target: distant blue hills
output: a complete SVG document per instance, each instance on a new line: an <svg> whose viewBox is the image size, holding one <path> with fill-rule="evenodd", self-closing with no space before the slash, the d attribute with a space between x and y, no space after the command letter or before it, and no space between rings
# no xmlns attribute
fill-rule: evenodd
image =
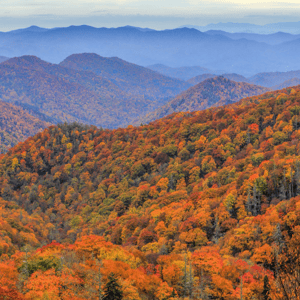
<svg viewBox="0 0 300 300"><path fill-rule="evenodd" d="M275 34L264 35L249 33L242 33L238 34L222 31L210 30L205 32L192 28L181 28L159 31L151 29L128 26L116 28L99 28L83 25L49 29L32 26L28 28L5 32L0 32L0 56L11 57L26 55L35 55L48 62L58 63L64 60L67 56L78 53L95 53L105 57L118 57L129 62L144 66L162 64L171 67L198 66L211 70L222 70L228 73L236 73L246 76L250 76L260 72L289 71L300 69L299 51L300 47L300 35L280 32ZM237 25L229 24L225 26L233 28ZM287 22L286 27L291 26Z"/></svg>
<svg viewBox="0 0 300 300"><path fill-rule="evenodd" d="M249 33L266 34L270 34L278 32L282 32L294 34L300 34L300 22L282 22L274 23L263 25L259 25L247 23L238 23L230 22L224 23L220 22L215 24L209 24L205 26L185 25L180 27L194 28L201 31L216 30L222 30L231 33Z"/></svg>

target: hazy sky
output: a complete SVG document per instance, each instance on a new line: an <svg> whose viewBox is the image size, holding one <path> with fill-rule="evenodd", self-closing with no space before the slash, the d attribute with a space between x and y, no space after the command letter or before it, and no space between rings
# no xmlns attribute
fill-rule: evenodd
<svg viewBox="0 0 300 300"><path fill-rule="evenodd" d="M212 0L208 1L196 0L79 0L0 0L0 30L5 31L13 29L36 25L43 27L51 27L86 24L98 27L113 27L129 25L161 29L178 27L182 25L190 24L195 25L205 25L209 23L228 22L244 22L258 24L263 24L277 22L300 21L300 5L299 0L290 1L286 0L275 1L267 0L249 0L245 1L237 0Z"/></svg>

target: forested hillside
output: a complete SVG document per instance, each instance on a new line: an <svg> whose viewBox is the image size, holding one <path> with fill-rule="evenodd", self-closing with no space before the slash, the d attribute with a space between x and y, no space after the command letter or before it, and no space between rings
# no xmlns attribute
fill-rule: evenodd
<svg viewBox="0 0 300 300"><path fill-rule="evenodd" d="M173 97L192 85L180 80L168 77L141 66L127 62L117 57L103 57L93 53L84 53L82 54L75 54L68 57L60 63L60 66L71 68L76 70L91 71L96 74L111 81L124 91L133 95L141 95L155 100Z"/></svg>
<svg viewBox="0 0 300 300"><path fill-rule="evenodd" d="M273 87L273 89L282 89L287 87L291 87L295 86L300 85L300 78L292 78L292 79L284 81L284 82L278 85Z"/></svg>
<svg viewBox="0 0 300 300"><path fill-rule="evenodd" d="M261 94L269 90L266 88L242 82L239 83L228 79L222 76L217 76L219 77L210 78L190 88L173 99L166 104L156 109L155 111L151 112L145 116L140 117L136 123L138 124L145 123L155 120L176 112L193 111L207 109L205 108L220 106L236 102L245 97Z"/></svg>
<svg viewBox="0 0 300 300"><path fill-rule="evenodd" d="M195 85L202 82L207 79L216 77L216 75L215 74L211 74L207 73L209 74L204 74L196 76L188 80L187 82L193 85ZM247 78L243 76L238 74L233 73L231 74L222 74L223 77L233 81L240 82L250 83L248 79Z"/></svg>
<svg viewBox="0 0 300 300"><path fill-rule="evenodd" d="M113 286L127 299L222 299L226 300L241 299L297 299L299 294L300 220L300 88L282 90L244 99L232 105L189 113L178 113L144 126L113 130L100 130L95 127L74 124L53 126L11 149L0 161L0 199L1 203L0 224L0 295L4 299L98 299L102 291L106 292Z"/></svg>
<svg viewBox="0 0 300 300"><path fill-rule="evenodd" d="M30 115L25 111L19 107L0 101L0 154L7 151L11 147L15 145L19 142L24 140L51 125Z"/></svg>
<svg viewBox="0 0 300 300"><path fill-rule="evenodd" d="M108 80L91 72L74 70L57 65L48 63L33 56L22 56L24 57L14 58L0 64L0 99L4 101L14 103L24 108L32 114L40 118L53 123L64 122L78 122L111 128L128 124L141 115L154 109L158 105L154 99L150 100L142 96L137 96L126 93L116 85Z"/></svg>
<svg viewBox="0 0 300 300"><path fill-rule="evenodd" d="M222 74L222 76L230 80L238 82L244 82L270 88L274 90L282 89L286 87L289 87L298 85L300 81L300 71L292 71L288 72L273 72L259 73L247 78L241 75L232 73L233 74ZM187 82L193 85L195 85L209 78L213 78L217 75L208 73L209 74L204 74L198 75L188 80Z"/></svg>

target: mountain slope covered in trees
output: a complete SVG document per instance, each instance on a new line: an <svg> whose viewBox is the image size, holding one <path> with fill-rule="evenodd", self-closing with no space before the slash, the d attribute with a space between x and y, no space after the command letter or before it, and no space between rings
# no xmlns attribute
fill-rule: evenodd
<svg viewBox="0 0 300 300"><path fill-rule="evenodd" d="M32 116L22 109L11 104L0 101L0 153L5 152L11 147L44 129L48 126L51 124L40 120Z"/></svg>
<svg viewBox="0 0 300 300"><path fill-rule="evenodd" d="M222 76L228 79L238 82L244 82L261 86L271 88L274 90L282 89L282 88L294 86L299 84L298 82L300 79L300 71L291 71L289 72L273 72L259 73L247 78L241 75L237 74L222 74ZM217 75L208 73L206 74L198 75L188 80L187 82L193 85L195 85L209 78L213 78Z"/></svg>
<svg viewBox="0 0 300 300"><path fill-rule="evenodd" d="M198 75L188 80L187 82L193 85L195 85L202 82L207 79L216 77L218 75L214 74L207 73L207 74ZM240 82L250 83L248 79L247 78L243 76L238 74L233 73L231 74L222 74L223 77L233 81Z"/></svg>
<svg viewBox="0 0 300 300"><path fill-rule="evenodd" d="M298 69L297 71L281 72L271 72L259 73L253 76L248 78L249 82L259 85L267 87L275 87L279 85L288 80L294 79L295 78L299 78L300 80L300 72Z"/></svg>
<svg viewBox="0 0 300 300"><path fill-rule="evenodd" d="M156 101L148 99L143 96L137 96L126 93L116 85L108 80L91 72L74 70L57 65L48 63L33 56L25 56L18 58L14 58L0 64L0 98L4 101L14 103L25 108L31 113L53 123L62 122L79 122L112 128L127 124L145 112L153 110L157 105Z"/></svg>
<svg viewBox="0 0 300 300"><path fill-rule="evenodd" d="M0 157L0 199L1 203L0 224L0 271L0 295L12 299L47 297L54 299L66 299L71 296L77 299L96 298L108 284L113 271L126 299L219 299L230 300L247 299L296 299L300 288L296 266L299 266L300 232L300 87L247 98L233 104L190 113L177 113L144 126L123 128L115 130L100 130L94 127L75 124L53 126L11 149L8 153ZM49 246L41 246L54 240Z"/></svg>
<svg viewBox="0 0 300 300"><path fill-rule="evenodd" d="M147 123L156 119L158 119L173 113L183 111L191 111L202 110L211 107L224 105L239 101L240 100L245 97L261 94L269 90L266 88L241 82L239 83L228 79L222 76L217 76L219 77L210 78L190 88L173 99L166 104L156 109L155 111L151 112L144 117L139 118L137 122L138 124L143 123Z"/></svg>
<svg viewBox="0 0 300 300"><path fill-rule="evenodd" d="M278 85L273 87L274 90L277 90L282 89L288 87L293 87L299 85L300 85L300 78L293 78L288 80L287 80L282 83Z"/></svg>
<svg viewBox="0 0 300 300"><path fill-rule="evenodd" d="M78 70L91 71L96 74L111 81L126 92L135 95L142 95L146 97L155 99L172 97L189 88L191 85L180 80L164 76L154 71L138 65L127 62L117 57L103 57L93 53L85 53L81 54L75 54L68 57L60 63L60 66L66 67Z"/></svg>

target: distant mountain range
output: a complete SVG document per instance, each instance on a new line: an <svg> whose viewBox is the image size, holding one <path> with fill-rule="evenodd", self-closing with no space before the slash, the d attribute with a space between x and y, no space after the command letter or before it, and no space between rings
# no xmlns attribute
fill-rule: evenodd
<svg viewBox="0 0 300 300"><path fill-rule="evenodd" d="M94 125L106 128L124 127L130 124L146 123L165 116L174 112L202 110L211 107L233 103L245 97L258 95L270 90L279 89L300 84L300 71L258 73L254 76L248 77L235 73L226 73L221 76L211 73L203 73L211 70L201 67L184 67L174 68L163 65L150 66L157 71L128 62L116 57L103 57L93 53L82 53L69 56L59 64L52 64L33 56L26 56L11 58L4 57L0 65L0 100L3 114L0 118L2 124L0 146L2 152L9 147L20 141L50 124L55 124L65 122L76 122ZM13 127L5 127L5 115L9 118ZM190 78L186 81L166 76L160 72L180 78ZM4 102L9 102L17 106L4 106ZM20 122L13 119L20 114ZM18 112L9 112L9 108ZM202 74L191 78L196 73ZM17 133L13 133L14 126Z"/></svg>
<svg viewBox="0 0 300 300"><path fill-rule="evenodd" d="M299 54L300 44L300 36L295 36L280 34L269 36L259 37L251 35L238 36L222 33L215 34L211 32L205 33L195 29L183 28L159 31L148 29L144 29L127 26L118 28L96 28L88 26L71 26L66 28L47 29L35 27L4 33L0 33L0 55L12 57L13 56L34 55L48 62L59 63L72 54L88 52L98 54L105 57L115 57L143 66L162 64L175 68L189 66L198 66L211 70L224 70L223 73L237 73L248 77L260 72L289 71L300 68Z"/></svg>
<svg viewBox="0 0 300 300"><path fill-rule="evenodd" d="M300 22L284 22L274 23L263 25L259 25L247 23L235 23L231 22L223 23L221 22L216 24L209 24L205 26L185 25L181 27L195 28L201 31L215 30L219 30L226 31L232 33L251 33L266 34L270 34L280 32L284 32L294 34L300 34Z"/></svg>
<svg viewBox="0 0 300 300"><path fill-rule="evenodd" d="M259 73L253 76L247 78L241 75L233 73L229 74L222 74L222 76L228 79L238 82L244 82L270 88L274 90L297 85L300 84L300 69L299 71L281 72L273 72ZM213 74L207 73L209 74L204 74L196 76L186 81L192 85L195 85L202 82L207 79L213 78L218 74Z"/></svg>
<svg viewBox="0 0 300 300"><path fill-rule="evenodd" d="M300 78L293 78L288 80L287 80L282 83L277 85L272 88L275 90L279 90L284 88L289 87L300 85Z"/></svg>
<svg viewBox="0 0 300 300"><path fill-rule="evenodd" d="M245 33L230 33L225 31L219 30L211 30L204 32L207 34L217 36L217 35L224 36L230 38L234 40L244 39L254 41L271 45L275 45L299 39L300 38L300 34L293 34L281 32L278 32L270 34Z"/></svg>
<svg viewBox="0 0 300 300"><path fill-rule="evenodd" d="M18 142L23 141L29 137L34 135L40 131L41 131L51 124L38 119L32 116L25 111L21 108L5 102L0 101L0 154L7 151L11 147L18 143Z"/></svg>
<svg viewBox="0 0 300 300"><path fill-rule="evenodd" d="M213 72L216 73L216 71L209 70L209 69L198 66L194 66L188 67L187 66L183 67L174 68L166 66L162 64L156 64L148 66L149 69L153 70L170 77L181 79L186 81L195 76Z"/></svg>
<svg viewBox="0 0 300 300"><path fill-rule="evenodd" d="M139 118L136 124L147 123L166 116L175 112L197 111L206 109L210 107L215 107L233 103L238 101L243 98L262 94L270 90L267 88L250 84L241 82L236 82L228 79L222 76L208 79L190 88L173 99L163 106L148 114L145 117Z"/></svg>

